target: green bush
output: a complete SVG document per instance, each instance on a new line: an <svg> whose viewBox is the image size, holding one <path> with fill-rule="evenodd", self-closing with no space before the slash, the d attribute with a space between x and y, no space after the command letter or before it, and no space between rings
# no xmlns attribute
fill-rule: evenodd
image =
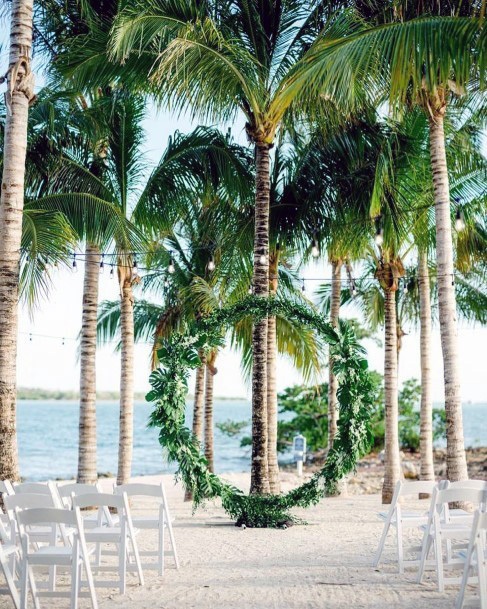
<svg viewBox="0 0 487 609"><path fill-rule="evenodd" d="M328 385L326 383L313 387L307 387L303 385L296 385L287 389L278 396L279 413L295 413L294 417L287 421L278 421L278 449L282 452L288 449L292 444L293 437L299 433L306 437L308 449L311 453L326 448L328 423L327 414L328 403L327 398ZM419 409L421 388L416 379L408 379L404 384L399 394L399 439L401 447L413 450L419 450L419 436L420 414ZM371 371L373 400L372 404L371 425L374 438L374 448L378 450L384 447L385 426L384 417L384 388L383 377L378 372ZM444 410L435 408L433 412L433 439L437 440L445 435L445 415Z"/></svg>

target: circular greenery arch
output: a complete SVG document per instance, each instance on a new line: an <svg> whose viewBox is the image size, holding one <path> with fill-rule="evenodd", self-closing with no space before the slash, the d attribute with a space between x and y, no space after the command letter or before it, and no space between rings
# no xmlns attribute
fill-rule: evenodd
<svg viewBox="0 0 487 609"><path fill-rule="evenodd" d="M294 507L307 507L318 502L326 494L334 493L339 480L355 468L358 459L370 449L372 438L369 422L369 414L371 403L371 383L363 347L357 342L352 326L342 321L337 330L310 307L275 298L248 296L234 305L220 309L189 325L184 332L172 334L157 351L160 365L150 376L151 390L145 398L155 404L148 424L159 429L159 441L167 452L169 460L178 462L179 468L176 475L192 493L195 508L205 499L220 497L225 511L240 525L255 527L276 527L298 521L288 511ZM224 331L248 315L256 321L270 315L280 315L314 329L328 345L333 359L333 369L338 381L339 422L337 435L323 467L307 482L286 494L274 495L248 495L210 472L198 441L184 423L189 371L201 365L199 351L205 353L224 345Z"/></svg>

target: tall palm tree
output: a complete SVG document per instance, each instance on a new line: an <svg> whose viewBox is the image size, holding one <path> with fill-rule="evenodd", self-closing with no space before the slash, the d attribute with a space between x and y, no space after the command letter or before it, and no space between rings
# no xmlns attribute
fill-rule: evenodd
<svg viewBox="0 0 487 609"><path fill-rule="evenodd" d="M6 95L7 111L5 126L4 162L3 166L0 208L0 232L2 236L0 244L0 317L3 330L0 337L0 474L1 479L19 480L16 428L16 382L17 320L19 269L22 228L22 213L24 202L24 184L28 113L29 105L34 99L34 82L31 67L32 25L33 0L12 0L11 7L10 42L9 66L7 73L7 91Z"/></svg>
<svg viewBox="0 0 487 609"><path fill-rule="evenodd" d="M319 9L290 1L264 4L239 0L228 4L208 3L192 3L183 14L174 12L174 6L160 0L149 4L137 3L123 11L115 27L113 45L118 58L131 58L139 53L152 60L151 72L141 72L141 79L146 80L149 74L155 94L178 110L184 110L189 105L195 114L217 120L228 119L240 111L246 118L246 132L255 149L256 176L255 187L255 222L253 290L257 296L267 297L269 292L269 219L270 183L270 152L285 115L298 94L308 86L303 82L300 87L293 84L293 66L307 64L309 43L316 31L335 8L336 3L320 4ZM267 348L268 320L264 319L254 325L253 333L251 493L261 494L269 491L268 469L267 396ZM333 19L328 24L332 29Z"/></svg>
<svg viewBox="0 0 487 609"><path fill-rule="evenodd" d="M473 13L473 3L458 3L459 12L452 16L429 16L437 11L438 3L431 3L431 13L428 12L429 3L396 3L401 10L379 12L379 23L334 41L320 40L315 44L309 64L303 68L299 65L295 75L297 83L306 80L309 84L308 93L312 98L324 90L333 90L336 98L354 103L349 79L366 80L374 93L385 84L392 109L416 103L425 110L429 119L430 159L432 168L436 224L436 245L440 299L440 329L444 367L445 400L447 417L447 474L449 479L456 480L467 478L467 470L464 446L457 341L457 324L454 286L452 280L454 270L449 183L445 149L444 121L449 103L478 82L483 83L486 64L485 24L483 20L469 15ZM332 70L338 65L342 66L340 70ZM419 10L423 18L416 18Z"/></svg>

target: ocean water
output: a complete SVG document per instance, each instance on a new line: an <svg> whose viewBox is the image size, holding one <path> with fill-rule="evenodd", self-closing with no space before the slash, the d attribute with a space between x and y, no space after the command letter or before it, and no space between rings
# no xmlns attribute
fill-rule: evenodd
<svg viewBox="0 0 487 609"><path fill-rule="evenodd" d="M19 401L17 425L21 476L27 480L66 479L75 477L77 469L78 423L78 402L65 401L26 401ZM177 465L168 463L163 451L158 442L158 430L146 428L151 406L144 402L137 402L134 411L134 434L133 475L146 475L175 472ZM98 472L116 474L118 451L118 402L100 401L97 405L97 430ZM240 448L240 438L229 438L215 427L215 467L216 473L250 471L250 450ZM466 446L487 446L487 404L466 404L463 408ZM215 423L230 420L251 422L251 407L248 401L216 401L214 409ZM191 423L191 406L187 407L187 425ZM242 432L250 434L250 426Z"/></svg>

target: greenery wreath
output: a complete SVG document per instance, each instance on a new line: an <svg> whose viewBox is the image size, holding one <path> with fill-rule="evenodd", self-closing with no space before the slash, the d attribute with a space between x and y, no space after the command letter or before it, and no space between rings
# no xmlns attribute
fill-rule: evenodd
<svg viewBox="0 0 487 609"><path fill-rule="evenodd" d="M159 429L159 441L166 451L170 461L176 461L179 465L177 476L192 493L195 508L205 500L219 497L226 512L240 525L252 527L281 527L299 520L288 512L293 507L307 507L318 502L326 494L334 493L339 480L355 468L358 459L370 449L372 438L369 422L369 414L371 403L371 383L363 348L357 341L352 327L343 321L337 330L309 307L279 299L249 296L234 305L220 309L188 326L184 332L172 334L157 351L160 365L150 376L151 390L145 398L155 404L148 424ZM184 423L189 370L201 365L199 351L207 352L224 345L225 330L248 315L256 321L270 315L281 315L296 322L313 328L328 343L339 387L337 394L340 415L337 435L323 467L310 480L286 494L274 495L249 495L210 472L198 441Z"/></svg>

